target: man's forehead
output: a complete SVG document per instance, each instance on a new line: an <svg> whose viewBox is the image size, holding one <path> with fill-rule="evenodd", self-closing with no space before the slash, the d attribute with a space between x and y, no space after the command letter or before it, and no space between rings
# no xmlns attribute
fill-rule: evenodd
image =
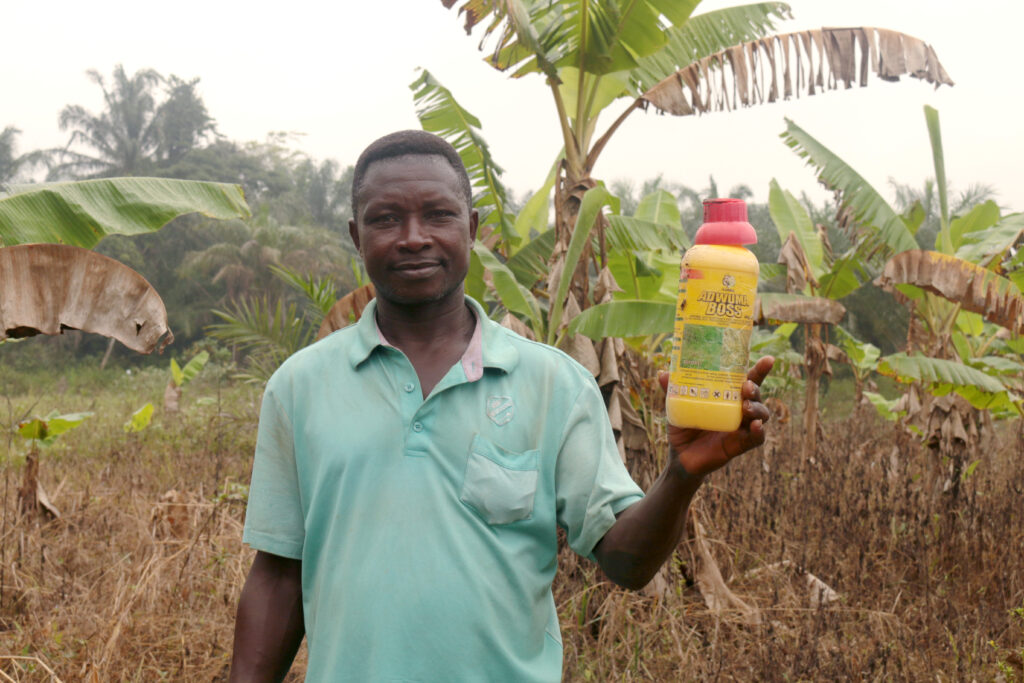
<svg viewBox="0 0 1024 683"><path fill-rule="evenodd" d="M445 157L438 154L428 153L411 153L397 156L387 157L371 161L367 166L364 176L364 186L367 179L371 174L405 168L429 166L447 170L452 177L457 177L454 169Z"/></svg>

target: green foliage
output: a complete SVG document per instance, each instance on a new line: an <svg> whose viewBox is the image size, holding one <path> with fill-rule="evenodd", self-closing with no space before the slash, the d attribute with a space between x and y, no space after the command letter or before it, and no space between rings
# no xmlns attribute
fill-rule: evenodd
<svg viewBox="0 0 1024 683"><path fill-rule="evenodd" d="M209 359L209 353L206 351L201 351L188 361L184 367L181 369L175 359L170 358L170 370L173 382L176 386L181 387L193 380L206 364Z"/></svg>
<svg viewBox="0 0 1024 683"><path fill-rule="evenodd" d="M265 297L249 300L241 300L230 305L226 311L214 310L214 314L223 321L207 326L208 335L248 353L247 363L248 369L237 376L242 379L253 382L265 382L286 358L312 341L315 332L303 316L297 304L293 303L285 305L279 298L275 303Z"/></svg>
<svg viewBox="0 0 1024 683"><path fill-rule="evenodd" d="M881 417L890 422L895 422L906 415L906 411L896 409L901 399L887 399L877 392L864 391L863 394L875 408L877 412Z"/></svg>
<svg viewBox="0 0 1024 683"><path fill-rule="evenodd" d="M145 430L150 424L154 410L153 403L147 403L133 413L129 420L124 423L123 430L127 433L136 433Z"/></svg>
<svg viewBox="0 0 1024 683"><path fill-rule="evenodd" d="M791 193L781 188L774 178L770 181L769 206L771 218L777 229L781 244L785 242L789 234L794 234L806 255L808 263L815 278L820 280L826 271L824 252L822 241L806 211Z"/></svg>
<svg viewBox="0 0 1024 683"><path fill-rule="evenodd" d="M265 382L287 357L313 342L323 319L335 302L336 292L332 283L309 274L304 276L287 268L277 267L272 270L277 277L303 296L300 302L286 303L284 297L273 299L266 296L232 302L223 310L212 311L222 321L207 327L208 335L247 353L247 368L237 377L253 382Z"/></svg>
<svg viewBox="0 0 1024 683"><path fill-rule="evenodd" d="M574 229L565 256L563 268L552 300L546 340L548 344L555 344L563 316L565 301L571 281L585 246L588 242L599 212L605 205L612 203L613 197L602 185L587 191L582 200Z"/></svg>
<svg viewBox="0 0 1024 683"><path fill-rule="evenodd" d="M93 412L84 412L64 414L60 414L56 411L53 411L43 418L36 417L18 423L16 432L34 446L49 447L63 434L75 428L87 419L93 416Z"/></svg>
<svg viewBox="0 0 1024 683"><path fill-rule="evenodd" d="M916 248L917 244L903 220L868 182L833 152L787 118L787 129L781 136L787 145L815 169L821 182L827 187L840 193L840 207L849 210L857 224L865 229L864 242L886 254L890 254Z"/></svg>
<svg viewBox="0 0 1024 683"><path fill-rule="evenodd" d="M507 192L500 178L502 170L493 160L486 142L479 131L480 121L457 102L449 91L426 70L422 70L420 77L409 86L413 91L418 117L423 129L444 137L459 152L477 194L473 205L480 213L480 226L495 226L504 241L518 242L519 238L513 226L513 218L508 209Z"/></svg>
<svg viewBox="0 0 1024 683"><path fill-rule="evenodd" d="M595 341L610 337L630 338L672 334L675 317L675 303L657 302L646 300L614 300L587 308L571 320L568 329L568 335L581 334Z"/></svg>
<svg viewBox="0 0 1024 683"><path fill-rule="evenodd" d="M156 231L178 216L197 212L218 219L244 218L251 215L239 187L225 184L151 178L116 178L111 179L41 185L26 185L9 187L7 196L0 196L0 242L7 245L37 242L70 244L87 248L93 248L102 237L114 234L137 235Z"/></svg>
<svg viewBox="0 0 1024 683"><path fill-rule="evenodd" d="M666 31L668 39L664 49L652 55L640 58L636 69L631 72L636 94L648 90L681 67L741 43L766 36L774 29L778 20L791 18L789 5L779 2L763 2L720 9L692 16L682 25L676 24Z"/></svg>

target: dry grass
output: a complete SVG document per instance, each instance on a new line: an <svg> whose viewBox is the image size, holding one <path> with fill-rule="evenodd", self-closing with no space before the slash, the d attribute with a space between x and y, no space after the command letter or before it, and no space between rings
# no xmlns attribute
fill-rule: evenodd
<svg viewBox="0 0 1024 683"><path fill-rule="evenodd" d="M695 506L729 587L760 611L760 623L751 624L739 614L707 610L681 559L674 562L667 591L660 598L610 588L591 564L567 556L555 592L562 616L567 680L994 680L1022 680L1019 656L1024 647L1024 605L1024 459L1020 424L1011 425L966 482L952 516L930 509L920 485L926 462L914 443L869 416L828 425L821 452L812 464L795 457L798 433L785 433L771 446L746 456L710 480ZM11 398L5 421L39 400L35 413L93 409L98 415L42 456L42 480L62 515L58 520L18 516L14 492L20 477L19 443L0 459L4 480L0 559L0 681L217 681L226 679L236 601L252 555L240 542L244 495L255 432L257 390L213 381L186 388L184 414L160 419L142 435L124 435L120 425L146 400L158 401L164 377L153 372L130 380L121 378L101 392L85 387ZM839 593L838 601L818 607L807 589L807 571ZM301 657L289 679L301 680Z"/></svg>

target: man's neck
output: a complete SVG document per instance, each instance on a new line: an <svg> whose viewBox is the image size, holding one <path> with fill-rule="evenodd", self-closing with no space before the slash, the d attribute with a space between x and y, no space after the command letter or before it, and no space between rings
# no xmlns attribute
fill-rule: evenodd
<svg viewBox="0 0 1024 683"><path fill-rule="evenodd" d="M389 343L403 352L412 364L419 378L423 395L425 399L444 375L462 356L471 341L477 323L474 314L466 303L460 291L459 297L434 304L412 307L396 306L393 302L379 301L376 312L376 323L381 333Z"/></svg>
<svg viewBox="0 0 1024 683"><path fill-rule="evenodd" d="M379 329L389 343L402 350L409 346L433 345L439 341L448 344L464 338L467 343L472 334L476 324L475 317L467 305L463 293L459 292L457 296L451 296L441 301L411 306L406 306L378 298L376 310L376 322Z"/></svg>

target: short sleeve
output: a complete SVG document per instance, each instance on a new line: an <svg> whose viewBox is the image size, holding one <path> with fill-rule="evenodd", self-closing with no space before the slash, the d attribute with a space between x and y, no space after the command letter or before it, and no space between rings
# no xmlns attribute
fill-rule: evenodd
<svg viewBox="0 0 1024 683"><path fill-rule="evenodd" d="M600 391L592 378L588 378L569 412L556 465L556 506L559 525L566 529L570 547L577 553L592 558L592 550L615 522L616 515L642 498L644 493L628 474L619 454Z"/></svg>
<svg viewBox="0 0 1024 683"><path fill-rule="evenodd" d="M304 544L305 530L297 468L295 458L293 432L291 422L274 392L272 379L265 392L262 401L253 469L242 540L255 549L288 558L301 559Z"/></svg>

